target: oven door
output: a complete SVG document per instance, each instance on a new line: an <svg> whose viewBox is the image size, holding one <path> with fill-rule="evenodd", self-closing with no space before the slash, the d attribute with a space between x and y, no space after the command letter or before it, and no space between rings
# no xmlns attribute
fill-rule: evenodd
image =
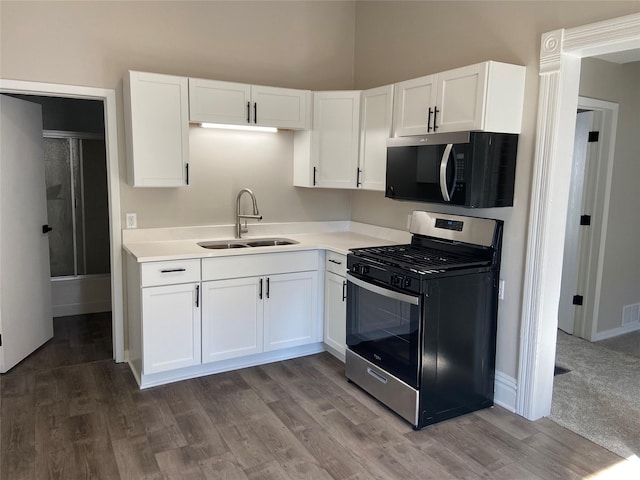
<svg viewBox="0 0 640 480"><path fill-rule="evenodd" d="M347 310L346 341L349 349L414 388L419 388L420 350L421 328L421 296L404 293L374 284L348 273L347 274Z"/></svg>

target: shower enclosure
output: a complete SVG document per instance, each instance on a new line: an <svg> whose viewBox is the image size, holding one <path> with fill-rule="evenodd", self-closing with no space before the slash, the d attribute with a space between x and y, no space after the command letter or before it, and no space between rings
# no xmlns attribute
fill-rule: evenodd
<svg viewBox="0 0 640 480"><path fill-rule="evenodd" d="M53 229L49 236L54 316L60 316L111 310L107 175L104 137L97 135L67 132L44 131L45 170L48 222Z"/></svg>

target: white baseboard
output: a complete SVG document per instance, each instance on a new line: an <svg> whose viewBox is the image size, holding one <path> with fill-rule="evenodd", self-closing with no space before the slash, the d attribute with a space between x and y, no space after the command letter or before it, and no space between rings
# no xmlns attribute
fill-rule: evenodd
<svg viewBox="0 0 640 480"><path fill-rule="evenodd" d="M515 379L499 371L495 371L495 378L494 403L506 409L511 412L515 412L516 408L516 403L517 383Z"/></svg>
<svg viewBox="0 0 640 480"><path fill-rule="evenodd" d="M106 302L84 303L61 305L53 305L53 316L58 317L74 315L79 315L93 313L107 312L112 310L112 306L110 301Z"/></svg>
<svg viewBox="0 0 640 480"><path fill-rule="evenodd" d="M610 338L640 330L640 322L634 322L623 326L595 333L591 341L594 342Z"/></svg>
<svg viewBox="0 0 640 480"><path fill-rule="evenodd" d="M51 279L51 284L53 315L55 317L112 311L110 282L111 278L109 274L100 274L98 275L86 275L74 277L55 277Z"/></svg>

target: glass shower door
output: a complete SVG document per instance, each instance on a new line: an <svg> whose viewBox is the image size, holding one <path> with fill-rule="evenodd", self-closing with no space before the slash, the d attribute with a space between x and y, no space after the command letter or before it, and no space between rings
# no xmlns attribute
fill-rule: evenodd
<svg viewBox="0 0 640 480"><path fill-rule="evenodd" d="M106 180L106 160L104 139L87 139L70 136L57 137L52 135L44 137L45 165L45 176L47 195L47 209L49 225L53 228L49 235L49 241L52 277L58 277L110 273L109 263L108 198Z"/></svg>

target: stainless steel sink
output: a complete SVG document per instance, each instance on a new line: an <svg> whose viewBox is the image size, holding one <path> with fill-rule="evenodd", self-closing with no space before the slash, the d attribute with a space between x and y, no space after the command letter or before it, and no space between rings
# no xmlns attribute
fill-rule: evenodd
<svg viewBox="0 0 640 480"><path fill-rule="evenodd" d="M199 242L198 245L204 248L211 249L226 249L243 248L247 248L248 246L247 244L243 243L226 240L218 241Z"/></svg>
<svg viewBox="0 0 640 480"><path fill-rule="evenodd" d="M251 247L272 246L286 245L290 245L300 243L291 239L281 238L272 238L270 239L261 239L249 240L244 242Z"/></svg>
<svg viewBox="0 0 640 480"><path fill-rule="evenodd" d="M297 241L285 238L265 238L261 239L235 240L224 240L200 242L197 244L203 248L212 249L229 249L255 247L276 246L290 245L299 243Z"/></svg>

